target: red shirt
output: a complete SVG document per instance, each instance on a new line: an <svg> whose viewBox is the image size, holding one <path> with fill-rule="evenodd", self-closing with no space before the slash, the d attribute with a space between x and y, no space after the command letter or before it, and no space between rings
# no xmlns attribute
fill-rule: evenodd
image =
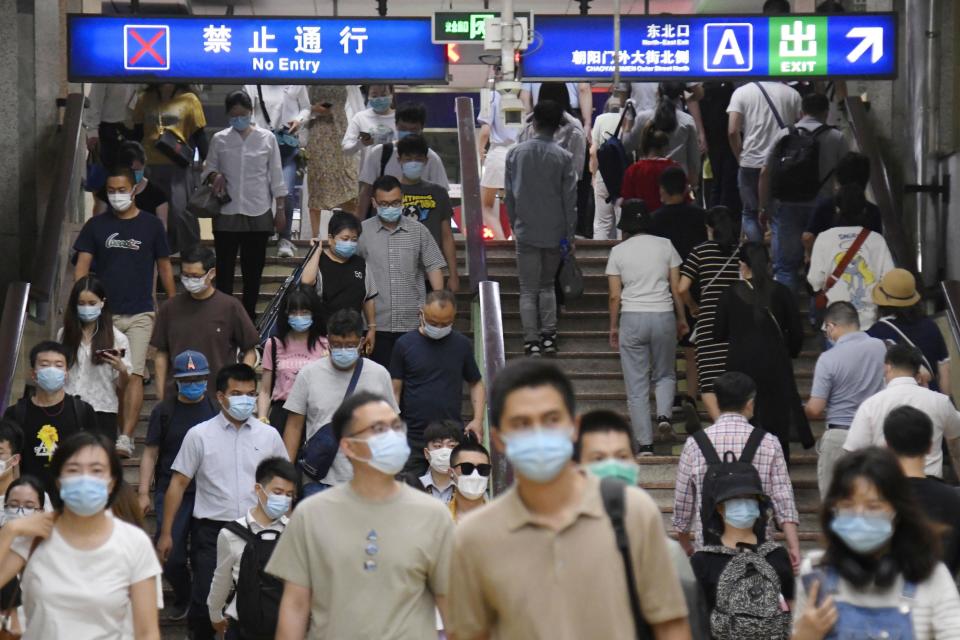
<svg viewBox="0 0 960 640"><path fill-rule="evenodd" d="M664 170L672 166L681 166L668 158L648 158L639 160L630 166L626 171L621 189L621 195L624 200L639 198L643 200L649 213L661 208L659 188L659 179Z"/></svg>

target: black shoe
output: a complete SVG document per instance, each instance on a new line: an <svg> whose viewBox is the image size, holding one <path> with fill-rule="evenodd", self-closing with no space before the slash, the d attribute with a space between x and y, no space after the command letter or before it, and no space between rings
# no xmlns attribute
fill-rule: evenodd
<svg viewBox="0 0 960 640"><path fill-rule="evenodd" d="M655 456L653 445L640 445L637 450L637 456L642 457Z"/></svg>
<svg viewBox="0 0 960 640"><path fill-rule="evenodd" d="M675 438L675 433L669 416L658 416L657 419L658 427L657 440L661 442L673 442Z"/></svg>
<svg viewBox="0 0 960 640"><path fill-rule="evenodd" d="M179 606L174 604L168 607L163 610L163 619L171 621L180 621L185 620L189 612L189 605Z"/></svg>
<svg viewBox="0 0 960 640"><path fill-rule="evenodd" d="M686 433L690 436L703 428L695 404L691 402L684 402L682 406L682 410L684 417L684 422Z"/></svg>
<svg viewBox="0 0 960 640"><path fill-rule="evenodd" d="M541 346L539 342L526 342L524 345L524 352L525 356L530 357L534 357L538 358L542 356Z"/></svg>
<svg viewBox="0 0 960 640"><path fill-rule="evenodd" d="M543 355L552 356L557 354L557 346L558 336L556 332L549 334L541 334L541 337L539 345Z"/></svg>

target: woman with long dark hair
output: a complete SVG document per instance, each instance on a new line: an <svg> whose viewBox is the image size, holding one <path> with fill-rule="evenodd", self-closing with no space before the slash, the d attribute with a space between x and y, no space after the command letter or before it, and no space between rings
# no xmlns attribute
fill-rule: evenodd
<svg viewBox="0 0 960 640"><path fill-rule="evenodd" d="M258 416L261 421L273 425L282 435L287 413L283 407L297 375L303 367L327 355L329 350L317 297L306 285L293 290L286 296L283 314L277 324L277 335L269 339L264 348L261 383L258 398Z"/></svg>
<svg viewBox="0 0 960 640"><path fill-rule="evenodd" d="M792 434L797 435L805 448L813 447L814 441L794 380L792 359L798 356L802 346L803 332L801 320L795 300L787 287L772 279L767 249L761 243L746 243L738 252L740 280L725 291L719 302L715 332L718 339L729 341L726 370L744 373L756 381L757 391L754 425L778 437L789 463L789 441Z"/></svg>
<svg viewBox="0 0 960 640"><path fill-rule="evenodd" d="M850 453L837 462L831 484L821 509L821 526L826 545L825 551L812 553L803 563L794 614L794 640L820 640L824 638L896 638L918 640L960 639L960 596L952 576L939 559L939 539L913 497L913 493L895 455L887 449L872 447Z"/></svg>
<svg viewBox="0 0 960 640"><path fill-rule="evenodd" d="M78 280L71 291L64 313L64 326L59 330L58 339L64 346L68 354L68 373L65 389L66 394L79 396L96 410L98 430L105 436L116 440L118 433L118 420L119 398L126 384L131 363L128 338L113 326L112 315L108 307L105 288L95 276L88 275Z"/></svg>
<svg viewBox="0 0 960 640"><path fill-rule="evenodd" d="M669 167L680 165L665 156L669 143L669 136L654 126L652 122L647 122L641 132L640 151L642 156L626 169L621 187L621 198L625 201L633 199L642 199L647 210L652 213L661 207L659 179L662 173Z"/></svg>
<svg viewBox="0 0 960 640"><path fill-rule="evenodd" d="M657 106L652 110L641 111L637 114L631 133L624 139L624 145L628 152L640 149L642 140L644 126L649 123L653 128L666 134L669 138L665 155L679 164L687 174L690 185L695 186L699 183L700 171L700 154L696 124L692 116L683 110L682 101L685 89L684 82L661 82L658 89Z"/></svg>
<svg viewBox="0 0 960 640"><path fill-rule="evenodd" d="M708 240L694 248L681 266L678 292L690 312L696 319L696 327L692 341L695 347L701 397L711 420L716 420L720 414L713 386L714 380L725 371L727 356L727 340L717 338L715 331L717 305L721 296L739 277L737 254L740 232L739 215L722 206L716 206L707 211L706 222ZM692 396L696 391L689 388L688 393Z"/></svg>

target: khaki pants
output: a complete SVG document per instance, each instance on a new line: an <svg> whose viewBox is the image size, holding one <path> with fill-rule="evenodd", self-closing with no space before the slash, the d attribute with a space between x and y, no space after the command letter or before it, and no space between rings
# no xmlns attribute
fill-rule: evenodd
<svg viewBox="0 0 960 640"><path fill-rule="evenodd" d="M845 453L843 446L849 432L845 429L833 428L826 431L816 444L816 450L818 454L817 469L818 488L822 500L826 495L832 480L834 466Z"/></svg>
<svg viewBox="0 0 960 640"><path fill-rule="evenodd" d="M155 312L146 312L133 315L114 315L113 320L114 327L126 336L130 345L131 374L145 377L147 354L155 320Z"/></svg>

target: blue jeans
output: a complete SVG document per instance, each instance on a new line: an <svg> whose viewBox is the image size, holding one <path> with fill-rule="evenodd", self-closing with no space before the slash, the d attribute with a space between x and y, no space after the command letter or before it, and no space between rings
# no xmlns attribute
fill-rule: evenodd
<svg viewBox="0 0 960 640"><path fill-rule="evenodd" d="M738 174L738 186L743 207L742 212L742 232L750 242L760 242L764 237L758 220L759 198L759 178L761 169L740 166Z"/></svg>
<svg viewBox="0 0 960 640"><path fill-rule="evenodd" d="M285 199L285 208L286 222L284 230L280 233L280 237L289 240L292 236L293 213L295 206L299 200L299 193L297 189L298 181L297 170L298 166L297 159L300 152L299 150L283 162L282 167L284 180L287 190L287 195Z"/></svg>
<svg viewBox="0 0 960 640"><path fill-rule="evenodd" d="M190 523L194 505L195 494L191 492L184 494L182 503L174 519L172 531L173 546L167 561L163 566L163 575L171 585L174 595L173 607L182 608L189 605L191 592L191 576L188 568ZM155 491L155 511L158 525L157 538L160 532L160 526L163 522L165 489Z"/></svg>
<svg viewBox="0 0 960 640"><path fill-rule="evenodd" d="M799 287L799 274L803 261L804 251L802 243L802 236L814 209L814 202L793 203L776 201L775 206L775 213L772 219L773 272L775 280L783 284L796 293Z"/></svg>

